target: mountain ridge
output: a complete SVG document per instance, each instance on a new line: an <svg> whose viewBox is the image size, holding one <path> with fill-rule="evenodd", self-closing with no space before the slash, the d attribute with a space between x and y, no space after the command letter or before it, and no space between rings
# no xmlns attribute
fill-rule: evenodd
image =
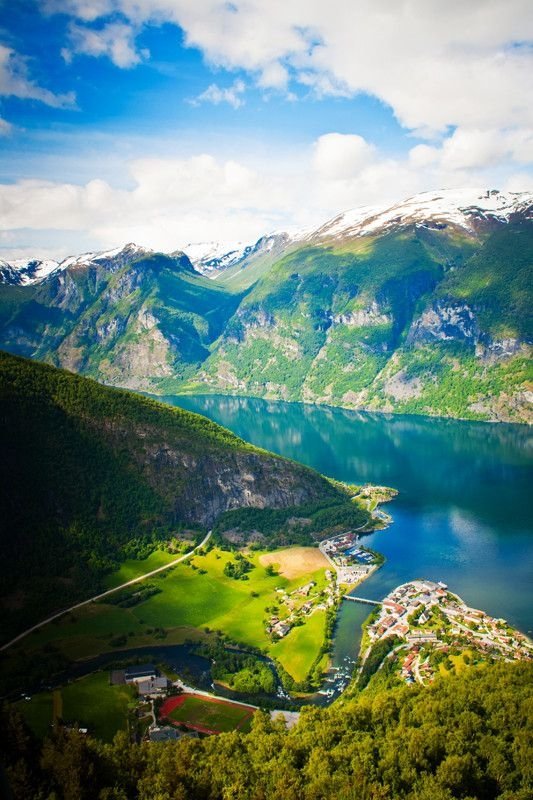
<svg viewBox="0 0 533 800"><path fill-rule="evenodd" d="M533 193L463 190L425 193L391 206L345 212L313 231L263 237L254 245L237 252L237 260L219 270L213 263L207 276L180 250L166 256L134 246L66 259L65 267L30 285L0 285L0 345L12 352L40 359L89 375L105 383L154 393L215 392L336 405L348 408L533 423L533 379L530 368L533 334L531 314Z"/></svg>

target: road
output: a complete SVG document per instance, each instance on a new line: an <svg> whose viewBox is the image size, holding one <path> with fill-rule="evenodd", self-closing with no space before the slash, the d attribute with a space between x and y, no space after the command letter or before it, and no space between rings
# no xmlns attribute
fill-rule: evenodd
<svg viewBox="0 0 533 800"><path fill-rule="evenodd" d="M75 604L52 615L24 631L8 642L0 647L0 651L4 651L33 632L39 629L45 625L62 616L101 599L162 572L180 563L189 558L206 544L212 535L212 531L209 531L203 541L190 551L165 565L128 581L118 586L98 594L90 598Z"/></svg>

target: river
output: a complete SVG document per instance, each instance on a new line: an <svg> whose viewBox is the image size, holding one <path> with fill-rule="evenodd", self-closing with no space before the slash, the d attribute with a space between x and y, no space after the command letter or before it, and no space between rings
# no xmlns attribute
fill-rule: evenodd
<svg viewBox="0 0 533 800"><path fill-rule="evenodd" d="M391 486L399 490L399 496L385 508L395 520L388 529L365 537L365 544L385 554L386 564L356 591L359 595L378 600L400 583L420 577L444 581L470 605L505 619L530 635L533 628L533 432L525 426L471 422L411 416L362 413L325 407L222 396L172 396L159 399L205 415L254 444L302 462L331 477L351 483L372 483ZM370 608L356 603L343 603L336 630L334 662L338 665L357 652L360 626Z"/></svg>

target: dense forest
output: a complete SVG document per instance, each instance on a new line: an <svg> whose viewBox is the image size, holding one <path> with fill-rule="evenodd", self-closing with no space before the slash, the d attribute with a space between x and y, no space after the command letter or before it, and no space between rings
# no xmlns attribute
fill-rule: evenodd
<svg viewBox="0 0 533 800"><path fill-rule="evenodd" d="M99 589L102 576L135 551L143 557L159 542L188 529L187 537L206 530L224 512L246 506L268 507L288 509L311 504L347 504L348 496L341 489L312 470L288 460L257 449L203 417L121 390L106 388L89 379L0 352L0 397L1 439L0 512L3 524L0 535L0 609L0 640L41 619L48 610L60 608Z"/></svg>
<svg viewBox="0 0 533 800"><path fill-rule="evenodd" d="M6 710L0 724L0 735L5 777L11 784L12 800L229 800L450 800L454 798L488 800L531 800L533 789L533 750L531 736L533 725L533 668L532 664L501 664L483 669L471 668L458 677L441 679L426 689L418 686L374 692L367 690L355 699L336 702L330 709L305 708L298 724L288 732L283 724L258 711L250 734L234 733L176 742L131 744L125 734L119 734L109 746L74 732L60 731L38 745L15 712Z"/></svg>

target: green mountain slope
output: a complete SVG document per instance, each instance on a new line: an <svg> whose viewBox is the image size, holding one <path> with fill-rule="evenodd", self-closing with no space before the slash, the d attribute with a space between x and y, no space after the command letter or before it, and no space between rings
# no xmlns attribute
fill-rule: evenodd
<svg viewBox="0 0 533 800"><path fill-rule="evenodd" d="M209 346L220 334L239 301L240 295L230 294L195 272L186 256L131 252L126 247L120 257L76 263L42 283L26 287L0 286L0 322L2 347L12 352L39 359L89 375L104 382L129 388L156 391L174 389L186 378L192 375L209 354Z"/></svg>
<svg viewBox="0 0 533 800"><path fill-rule="evenodd" d="M1 448L0 512L3 524L0 537L1 633L5 635L82 595L92 594L106 570L123 558L124 546L170 538L186 526L205 530L225 511L247 508L292 508L296 506L345 502L346 496L313 470L257 449L199 415L168 407L128 392L102 387L91 380L0 352L0 380Z"/></svg>
<svg viewBox="0 0 533 800"><path fill-rule="evenodd" d="M195 272L186 256L148 253L130 245L114 256L77 261L40 283L26 286L0 285L0 347L65 367L113 385L156 393L214 392L329 404L350 408L532 423L533 376L530 359L533 342L533 221L529 199L512 200L517 210L504 219L472 206L458 211L448 199L445 213L430 210L443 199L438 197L412 215L411 200L382 215L343 229L343 215L299 240L283 238L283 242L207 279Z"/></svg>
<svg viewBox="0 0 533 800"><path fill-rule="evenodd" d="M533 224L519 220L482 235L470 235L452 226L430 229L417 225L359 238L314 244L294 250L275 264L245 296L190 389L218 391L361 408L473 418L533 422L530 399L533 376L529 359L533 337L531 312L533 249Z"/></svg>

